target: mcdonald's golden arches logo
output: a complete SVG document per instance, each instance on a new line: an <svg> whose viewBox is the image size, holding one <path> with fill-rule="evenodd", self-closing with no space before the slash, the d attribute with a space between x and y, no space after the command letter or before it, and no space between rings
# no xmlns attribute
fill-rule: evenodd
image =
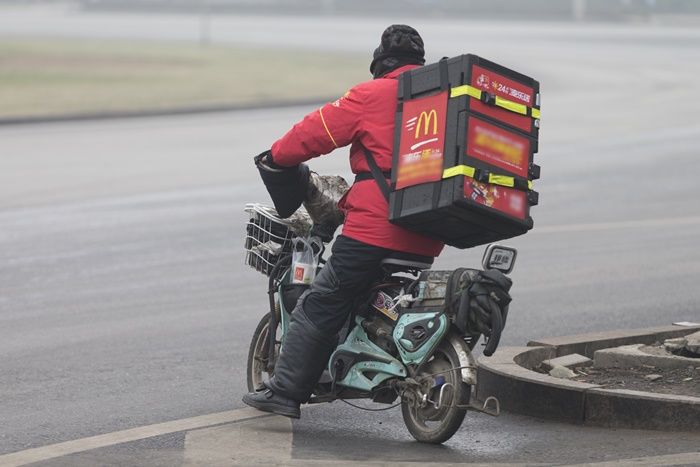
<svg viewBox="0 0 700 467"><path fill-rule="evenodd" d="M423 122L423 135L427 137L431 122L432 122L432 134L436 135L438 130L437 123L438 125L437 113L435 109L433 109L428 112L424 111L421 112L417 122L414 138L418 139L420 131L421 125Z"/></svg>

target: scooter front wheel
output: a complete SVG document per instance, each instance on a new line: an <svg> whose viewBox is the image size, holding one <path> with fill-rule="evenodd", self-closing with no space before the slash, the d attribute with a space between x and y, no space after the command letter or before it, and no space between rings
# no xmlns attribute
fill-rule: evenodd
<svg viewBox="0 0 700 467"><path fill-rule="evenodd" d="M274 355L270 355L269 342L270 313L267 313L261 320L257 326L253 335L249 349L247 363L247 385L250 392L257 391L263 387L263 382L272 376L275 363L279 354L280 346L278 337L279 327L275 330L276 340Z"/></svg>
<svg viewBox="0 0 700 467"><path fill-rule="evenodd" d="M404 422L410 433L417 441L434 444L440 444L451 438L460 427L466 414L466 407L469 403L471 387L462 381L459 359L455 350L446 339L436 350L431 359L416 378L420 380L422 376L427 380L436 376L444 378L443 383L418 393L413 392L412 397L402 397L402 413Z"/></svg>

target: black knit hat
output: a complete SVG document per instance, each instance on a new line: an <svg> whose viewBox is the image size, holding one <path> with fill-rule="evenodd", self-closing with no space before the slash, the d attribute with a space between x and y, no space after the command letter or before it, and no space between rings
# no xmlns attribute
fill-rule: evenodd
<svg viewBox="0 0 700 467"><path fill-rule="evenodd" d="M412 27L405 25L391 25L382 33L380 45L374 50L373 60L370 65L370 71L375 77L379 77L401 66L408 64L416 64L421 65L425 63L425 53L423 40L417 31Z"/></svg>

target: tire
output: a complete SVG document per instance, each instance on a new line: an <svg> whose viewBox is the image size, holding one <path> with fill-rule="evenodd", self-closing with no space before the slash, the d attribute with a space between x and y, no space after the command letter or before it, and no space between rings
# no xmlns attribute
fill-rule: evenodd
<svg viewBox="0 0 700 467"><path fill-rule="evenodd" d="M253 392L262 388L264 379L268 379L273 375L269 368L274 368L274 364L279 354L279 342L275 347L275 354L270 362L267 355L268 351L268 330L270 318L270 313L268 313L261 319L254 332L249 349L247 360L247 384L249 392Z"/></svg>
<svg viewBox="0 0 700 467"><path fill-rule="evenodd" d="M443 443L452 437L460 427L465 417L467 409L463 407L469 404L471 387L462 381L461 370L444 371L454 368L461 367L457 354L448 339L444 339L420 374L425 375L444 372L445 382L451 384L454 392L449 386L445 388L442 404L438 410L429 402L426 407L418 407L416 403L409 400L402 400L402 413L404 422L408 430L417 441L432 444L439 444ZM429 395L429 399L436 401L439 397L439 389L433 389Z"/></svg>

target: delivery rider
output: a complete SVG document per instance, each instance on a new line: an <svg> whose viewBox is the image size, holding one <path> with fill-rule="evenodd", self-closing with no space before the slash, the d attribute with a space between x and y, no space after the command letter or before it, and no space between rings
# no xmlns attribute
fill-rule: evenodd
<svg viewBox="0 0 700 467"><path fill-rule="evenodd" d="M417 30L405 25L392 25L383 32L380 45L374 52L370 70L375 79L356 85L340 98L307 115L273 145L267 156L267 162L285 167L291 167L350 144L350 167L358 177L339 205L346 215L342 233L333 244L332 255L312 284L309 292L294 310L282 350L275 367L274 374L263 390L245 395L242 402L259 409L290 417L299 418L299 406L308 400L335 347L338 333L360 300L366 299L369 288L380 272L380 261L395 252L399 252L433 258L442 251L443 243L388 223L388 205L378 185L371 177L365 149L370 151L378 166L388 179L391 170L398 80L400 74L424 64L424 43Z"/></svg>

